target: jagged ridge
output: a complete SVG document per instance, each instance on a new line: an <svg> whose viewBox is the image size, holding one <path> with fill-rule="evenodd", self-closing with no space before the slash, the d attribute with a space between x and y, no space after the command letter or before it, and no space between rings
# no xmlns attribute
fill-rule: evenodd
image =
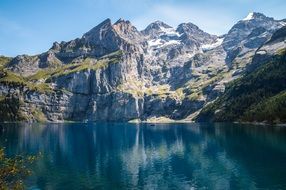
<svg viewBox="0 0 286 190"><path fill-rule="evenodd" d="M225 84L239 77L249 69L254 63L250 62L260 46L267 42L275 31L284 25L284 21L278 21L258 13L253 13L250 18L239 21L226 35L220 36L211 35L203 31L197 26L191 23L182 23L176 29L160 21L153 22L144 31L138 31L130 21L120 19L113 24L109 18L86 33L82 37L68 42L54 43L50 50L42 54L34 56L21 55L16 57L11 60L6 58L1 67L0 92L4 100L9 100L9 97L18 97L20 103L18 109L22 119L27 120L35 120L60 121L67 120L114 121L147 120L154 117L166 117L177 120L191 117L209 102L214 100L223 93ZM275 53L276 45L283 46L283 44L274 42L264 51L270 56ZM35 113L39 117L34 117Z"/></svg>

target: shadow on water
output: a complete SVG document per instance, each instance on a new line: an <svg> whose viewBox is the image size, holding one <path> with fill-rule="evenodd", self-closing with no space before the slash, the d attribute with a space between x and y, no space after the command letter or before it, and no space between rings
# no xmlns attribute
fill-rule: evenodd
<svg viewBox="0 0 286 190"><path fill-rule="evenodd" d="M233 124L157 124L153 126L146 124L135 124L89 123L85 124L79 123L71 123L69 124L0 124L0 140L1 146L5 146L7 154L11 155L18 154L35 154L40 152L44 155L36 164L33 169L34 175L26 182L30 188L51 189L162 189L259 189L286 189L286 128L280 128Z"/></svg>

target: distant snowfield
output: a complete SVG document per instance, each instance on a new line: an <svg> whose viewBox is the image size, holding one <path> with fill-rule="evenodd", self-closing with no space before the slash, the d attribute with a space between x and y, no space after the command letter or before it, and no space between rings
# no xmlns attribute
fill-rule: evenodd
<svg viewBox="0 0 286 190"><path fill-rule="evenodd" d="M148 41L148 45L153 48L161 48L165 46L173 45L177 45L181 44L181 41L179 40L167 40L160 38L156 39L152 39ZM160 29L162 33L160 36L168 36L172 38L173 37L180 37L180 34L173 28L166 28L161 26Z"/></svg>
<svg viewBox="0 0 286 190"><path fill-rule="evenodd" d="M218 38L216 42L211 44L206 44L202 45L202 49L205 51L213 49L221 45L224 39L225 38Z"/></svg>
<svg viewBox="0 0 286 190"><path fill-rule="evenodd" d="M180 34L177 32L176 31L174 28L168 28L160 27L161 31L166 35L171 36L178 36L179 38Z"/></svg>
<svg viewBox="0 0 286 190"><path fill-rule="evenodd" d="M247 17L243 19L244 21L251 20L254 18L254 13L252 12L248 14Z"/></svg>
<svg viewBox="0 0 286 190"><path fill-rule="evenodd" d="M148 41L148 44L150 47L161 48L165 46L172 45L179 45L180 43L180 41L178 40L171 40L167 41L160 39L155 39L157 40L152 40Z"/></svg>

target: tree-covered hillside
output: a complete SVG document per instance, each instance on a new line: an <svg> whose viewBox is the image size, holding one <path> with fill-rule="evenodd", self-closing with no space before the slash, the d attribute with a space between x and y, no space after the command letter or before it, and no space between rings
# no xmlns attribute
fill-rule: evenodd
<svg viewBox="0 0 286 190"><path fill-rule="evenodd" d="M275 123L286 122L286 56L285 48L280 54L267 63L259 67L252 72L247 74L241 78L233 81L227 85L225 93L213 103L210 104L204 108L196 119L199 121L238 121L261 122Z"/></svg>

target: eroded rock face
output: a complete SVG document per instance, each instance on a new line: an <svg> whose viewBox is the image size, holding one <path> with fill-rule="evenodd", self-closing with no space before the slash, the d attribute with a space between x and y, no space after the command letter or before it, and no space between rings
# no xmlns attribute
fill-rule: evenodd
<svg viewBox="0 0 286 190"><path fill-rule="evenodd" d="M283 23L275 20L260 13L250 13L246 18L240 21L232 27L230 31L226 35L222 44L224 49L227 53L226 62L229 64L233 63L237 57L242 56L247 53L250 53L249 56L253 56L257 48L258 48L271 38L272 35L275 31L283 26Z"/></svg>
<svg viewBox="0 0 286 190"><path fill-rule="evenodd" d="M26 55L22 55L15 57L8 65L8 66L13 72L21 74L25 76L28 76L37 72L39 67L40 67L40 59L37 57L33 57Z"/></svg>
<svg viewBox="0 0 286 190"><path fill-rule="evenodd" d="M167 117L173 119L183 119L198 111L206 104L214 100L223 93L225 84L243 74L251 61L250 61L257 50L257 58L259 53L274 51L278 48L285 47L284 39L278 37L265 44L271 37L274 31L282 27L284 21L277 21L258 13L254 13L238 23L225 36L217 36L206 33L191 23L182 23L176 29L160 21L153 22L144 31L139 31L128 21L121 19L113 24L109 18L86 33L82 37L68 42L54 43L49 51L36 56L18 56L5 66L5 70L19 74L23 77L15 82L6 74L0 75L0 95L4 97L14 94L19 100L19 114L28 120L34 121L41 119L49 121L62 121L67 120L80 121L84 120L95 121L128 121L136 119L143 120L153 117Z"/></svg>

